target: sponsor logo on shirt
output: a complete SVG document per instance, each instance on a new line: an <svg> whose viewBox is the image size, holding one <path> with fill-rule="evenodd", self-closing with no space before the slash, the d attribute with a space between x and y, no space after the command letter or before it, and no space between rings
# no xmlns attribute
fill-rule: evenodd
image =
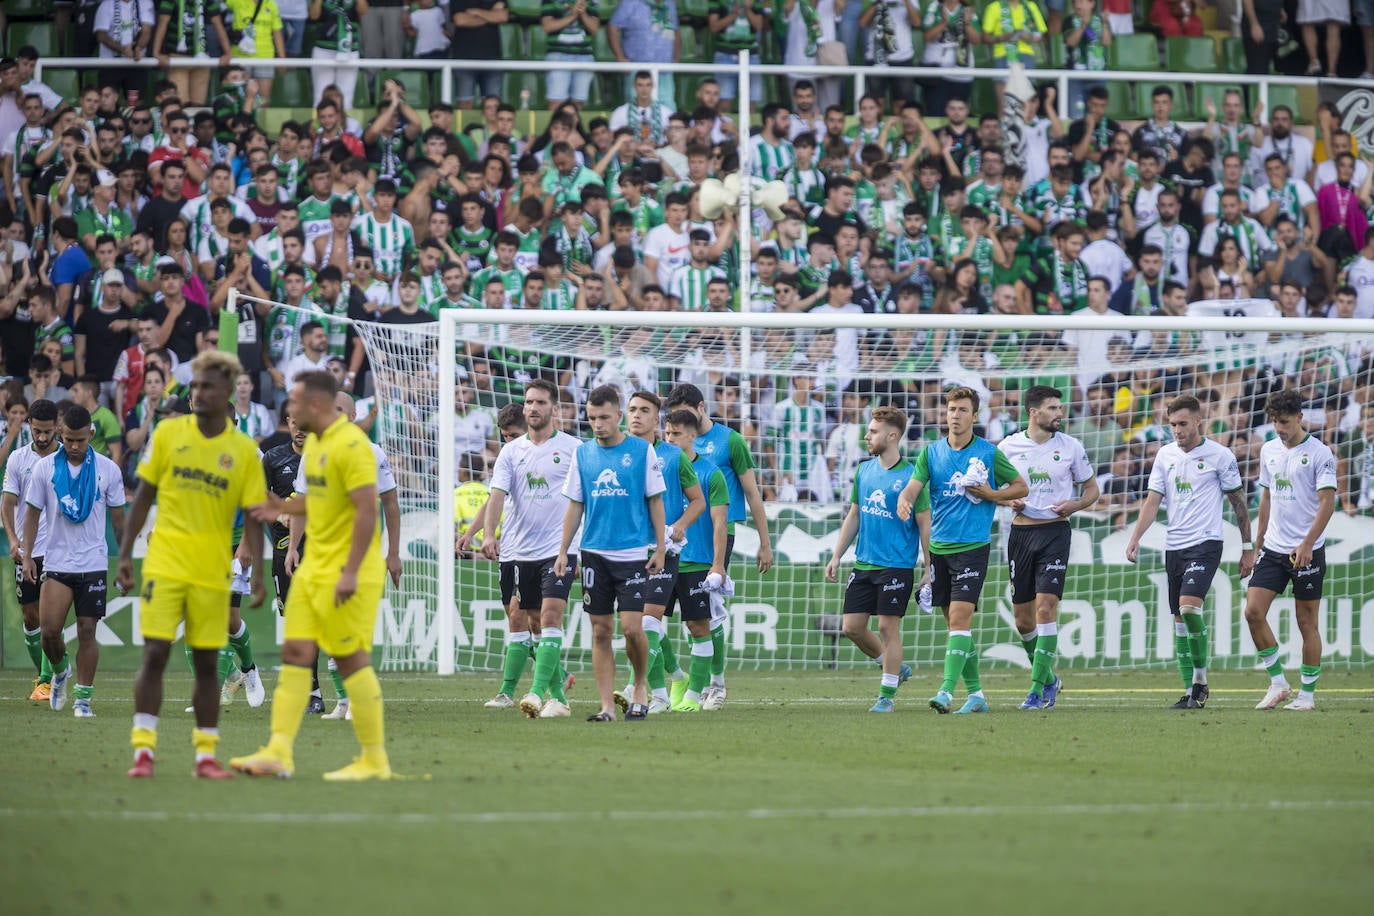
<svg viewBox="0 0 1374 916"><path fill-rule="evenodd" d="M605 468L596 477L591 495L595 497L629 496L628 490L622 487L614 470L610 468Z"/></svg>

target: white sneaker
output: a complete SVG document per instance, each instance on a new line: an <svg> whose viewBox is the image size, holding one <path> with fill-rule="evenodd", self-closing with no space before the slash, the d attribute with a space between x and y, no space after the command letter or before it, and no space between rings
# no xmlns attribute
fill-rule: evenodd
<svg viewBox="0 0 1374 916"><path fill-rule="evenodd" d="M723 687L713 686L708 688L710 695L704 695L702 701L701 706L704 711L717 711L723 709L727 696L727 690Z"/></svg>
<svg viewBox="0 0 1374 916"><path fill-rule="evenodd" d="M351 704L346 707L344 719L351 722L354 718L353 712L352 712Z"/></svg>
<svg viewBox="0 0 1374 916"><path fill-rule="evenodd" d="M541 718L548 718L569 717L571 713L568 705L554 698L550 698L547 702L544 703L538 717Z"/></svg>
<svg viewBox="0 0 1374 916"><path fill-rule="evenodd" d="M486 701L483 707L491 709L500 709L513 708L516 704L512 697L503 693L499 693L490 700Z"/></svg>
<svg viewBox="0 0 1374 916"><path fill-rule="evenodd" d="M195 708L193 705L186 707L185 712L189 714L195 714Z"/></svg>
<svg viewBox="0 0 1374 916"><path fill-rule="evenodd" d="M58 711L62 710L67 702L70 682L73 674L71 666L69 663L63 672L54 672L52 682L52 690L50 700L50 705L53 710Z"/></svg>
<svg viewBox="0 0 1374 916"><path fill-rule="evenodd" d="M625 686L624 690L618 690L613 692L613 700L621 715L624 716L633 700L633 682Z"/></svg>
<svg viewBox="0 0 1374 916"><path fill-rule="evenodd" d="M1311 711L1315 709L1315 703L1313 698L1305 698L1300 695L1282 708L1286 710L1299 711Z"/></svg>
<svg viewBox="0 0 1374 916"><path fill-rule="evenodd" d="M1292 692L1288 684L1275 685L1271 684L1263 698L1254 708L1260 710L1271 710L1276 708L1291 696Z"/></svg>
<svg viewBox="0 0 1374 916"><path fill-rule="evenodd" d="M540 717L543 703L540 697L536 694L532 692L526 694L519 704L521 712L527 717L532 719Z"/></svg>
<svg viewBox="0 0 1374 916"><path fill-rule="evenodd" d="M229 707L236 695L244 685L246 675L235 666L226 677L221 689L220 703L222 707Z"/></svg>
<svg viewBox="0 0 1374 916"><path fill-rule="evenodd" d="M342 698L336 704L333 710L320 716L322 719L333 720L344 720L351 717L350 705L347 698Z"/></svg>
<svg viewBox="0 0 1374 916"><path fill-rule="evenodd" d="M648 706L648 715L654 715L672 712L670 704L656 697L651 697Z"/></svg>
<svg viewBox="0 0 1374 916"><path fill-rule="evenodd" d="M95 717L95 713L91 709L89 700L83 700L79 699L74 702L74 716L78 718L91 718Z"/></svg>
<svg viewBox="0 0 1374 916"><path fill-rule="evenodd" d="M265 689L260 676L259 669L255 666L247 671L242 673L246 698L250 707L255 708L261 707L265 699Z"/></svg>

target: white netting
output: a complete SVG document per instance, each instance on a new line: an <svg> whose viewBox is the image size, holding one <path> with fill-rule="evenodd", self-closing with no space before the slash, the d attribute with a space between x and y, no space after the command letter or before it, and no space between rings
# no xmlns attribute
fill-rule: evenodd
<svg viewBox="0 0 1374 916"><path fill-rule="evenodd" d="M457 410L451 460L482 473L489 463L462 456L496 449L495 412L520 396L529 378L548 378L566 392L564 430L582 437L581 401L592 387L606 383L667 393L674 384L697 384L716 419L742 432L755 455L778 565L763 576L752 565L759 539L750 522L739 524L732 573L740 588L731 610L731 665L763 669L868 664L838 633L842 587L825 582L821 572L834 544L869 408L883 402L901 407L913 421L907 445L912 454L940 433L942 389L957 382L985 394L980 420L987 438L998 440L1022 424L1018 393L1032 383L1056 385L1074 407L1066 431L1083 439L1100 472L1105 502L1075 518L1070 580L1061 611L1060 654L1064 666L1128 667L1172 665L1172 622L1164 595L1163 518L1146 536L1140 565L1125 563L1125 547L1153 452L1169 435L1162 407L1175 392L1200 393L1209 412L1208 434L1234 449L1255 507L1258 450L1268 434L1261 409L1268 392L1287 383L1303 392L1309 426L1342 455L1341 499L1352 499L1351 512L1338 511L1329 528L1325 623L1328 662L1365 665L1374 653L1374 602L1365 599L1374 578L1374 408L1361 424L1361 406L1372 402L1368 336L1253 333L1240 322L1268 314L1269 303L1195 303L1193 316L1232 315L1235 331L1196 333L1183 318L1171 330L1070 332L1071 351L1059 332L977 331L986 322L969 315L962 330L883 328L746 329L733 326L735 315L704 316L694 328L645 328L633 313L598 313L596 326L477 324L456 312L458 383L469 390L460 412L438 394L439 325L359 324L376 380L376 437L390 455L402 488L404 586L390 590L378 630L385 668L436 666L440 578L452 569L454 656L457 669L496 670L502 663L504 625L493 562L453 556L453 526L439 517L438 410ZM1216 666L1249 667L1255 655L1243 619L1243 587L1236 575L1240 538L1228 509L1224 563L1208 599ZM995 561L974 626L983 657L1025 667L1026 656L1012 626L1004 562ZM915 664L939 664L946 638L943 622L914 611L904 630ZM590 630L579 611L568 620L568 663L575 671L590 664ZM1299 640L1291 620L1291 597L1275 602L1274 621L1286 661L1295 659ZM458 495L456 515L470 515L476 503L471 489ZM999 519L993 547L1002 546L1009 526Z"/></svg>

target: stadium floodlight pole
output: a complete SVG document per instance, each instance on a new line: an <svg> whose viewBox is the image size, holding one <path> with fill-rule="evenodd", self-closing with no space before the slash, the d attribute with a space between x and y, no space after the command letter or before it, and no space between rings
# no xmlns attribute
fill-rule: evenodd
<svg viewBox="0 0 1374 916"><path fill-rule="evenodd" d="M1250 332L1314 334L1374 335L1374 319L1197 316L1073 315L1028 315L888 314L863 313L822 316L808 313L742 312L707 317L697 312L641 312L634 315L635 324L649 328L699 327L709 323L738 328L800 330L819 330L835 328L1000 331L1176 331L1185 324L1188 331L1236 332L1240 328ZM601 324L605 313L593 311L501 310L473 309L461 312L465 322L500 325L577 326Z"/></svg>
<svg viewBox="0 0 1374 916"><path fill-rule="evenodd" d="M457 458L454 447L456 421L453 400L456 383L457 323L453 321L439 321L438 437L437 452L439 461L437 538L436 549L439 564L449 564L452 573L439 575L436 615L437 657L437 671L439 675L452 675L455 670L455 634L454 625L456 613L455 582L456 576L453 527Z"/></svg>
<svg viewBox="0 0 1374 916"><path fill-rule="evenodd" d="M740 193L736 231L740 254L738 260L740 292L740 312L750 312L751 275L752 211L751 199L752 185L750 128L752 101L750 94L750 55L748 50L740 50L738 59L739 69L736 95L739 100L737 115L739 119L737 133L741 140L738 146L738 168ZM742 424L747 424L752 418L752 388L749 371L740 371L741 397L740 407ZM741 368L746 369L752 364L752 334L750 326L739 326Z"/></svg>

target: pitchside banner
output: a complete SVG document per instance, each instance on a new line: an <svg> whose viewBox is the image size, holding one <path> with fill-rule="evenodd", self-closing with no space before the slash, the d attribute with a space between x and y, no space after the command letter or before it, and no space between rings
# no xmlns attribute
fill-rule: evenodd
<svg viewBox="0 0 1374 916"><path fill-rule="evenodd" d="M841 517L840 507L774 506L769 507L777 565L763 577L752 567L757 541L752 530L740 525L732 571L740 591L730 606L728 642L736 669L851 667L871 665L839 635L842 586L826 582L822 571L835 542ZM1163 569L1164 525L1156 524L1145 537L1138 567L1123 559L1130 529L1116 530L1100 517L1076 516L1068 588L1060 611L1060 664L1077 668L1167 667L1173 660L1173 630ZM1326 662L1362 666L1374 661L1374 517L1349 517L1338 511L1328 527L1326 595L1321 619ZM459 670L494 670L500 667L505 629L494 563L479 560L459 562L454 628ZM1255 652L1243 619L1243 589L1237 578L1239 532L1227 525L1225 560L1206 603L1215 667L1253 668ZM379 660L384 668L432 668L436 659L437 633L431 599L382 604L375 636ZM1027 667L1026 656L1013 627L1005 562L995 558L974 625L982 657L995 666ZM142 644L138 634L139 598L111 597L108 616L98 629L104 669L135 669ZM917 666L939 667L947 635L939 615L922 615L912 603L904 629L908 655ZM406 576L413 593L433 595L434 555L429 538L407 542ZM28 667L13 588L4 587L3 661L6 668ZM1297 666L1301 641L1292 622L1292 598L1278 598L1270 615L1286 665ZM565 641L574 671L590 668L591 630L575 599ZM281 621L268 607L245 614L259 651L271 655L281 640ZM423 510L407 513L407 531L436 531L434 514Z"/></svg>

